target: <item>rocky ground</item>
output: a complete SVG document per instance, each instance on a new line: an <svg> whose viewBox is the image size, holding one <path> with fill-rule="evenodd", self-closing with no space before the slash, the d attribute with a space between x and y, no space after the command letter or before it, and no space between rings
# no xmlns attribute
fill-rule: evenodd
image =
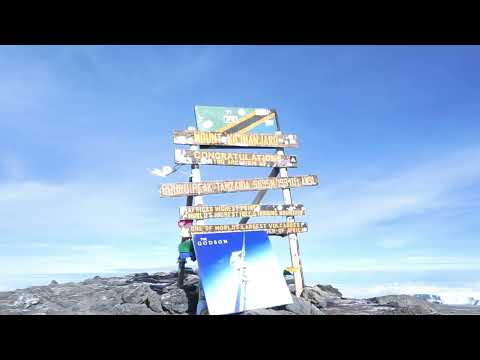
<svg viewBox="0 0 480 360"><path fill-rule="evenodd" d="M194 272L187 273L183 289L179 289L176 284L176 273L139 273L121 277L102 278L98 276L78 283L58 283L53 281L47 286L37 286L6 292L0 292L0 314L26 315L65 314L134 315L187 315L194 314L198 298L198 277ZM247 311L242 315L372 315L395 314L442 314L471 313L472 310L436 305L405 295L395 295L366 299L354 299L344 298L338 290L329 285L318 285L306 287L300 298L293 296L294 303L285 306Z"/></svg>

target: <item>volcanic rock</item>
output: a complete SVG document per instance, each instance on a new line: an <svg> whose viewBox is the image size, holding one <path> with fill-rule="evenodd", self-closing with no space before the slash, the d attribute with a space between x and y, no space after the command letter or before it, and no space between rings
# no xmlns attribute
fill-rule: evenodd
<svg viewBox="0 0 480 360"><path fill-rule="evenodd" d="M0 293L0 314L90 314L113 315L195 315L198 298L199 276L191 270L185 272L184 286L178 289L176 272L139 273L118 277L107 278L96 276L78 283L58 283L54 280L47 286L37 286ZM453 313L447 305L438 306L412 296L402 295L393 295L377 297L369 299L354 299L344 298L339 290L329 285L306 286L300 297L295 297L295 287L289 284L293 303L270 308L245 311L240 315L321 315L354 314L383 315L387 314L400 315L418 314L427 315L439 313ZM471 306L473 310L478 310L478 306ZM455 308L457 314L461 310Z"/></svg>
<svg viewBox="0 0 480 360"><path fill-rule="evenodd" d="M372 301L380 305L384 305L389 306L395 308L396 312L400 314L433 314L437 313L434 307L427 301L419 299L413 296L405 295L388 295L386 296L376 297L369 299Z"/></svg>

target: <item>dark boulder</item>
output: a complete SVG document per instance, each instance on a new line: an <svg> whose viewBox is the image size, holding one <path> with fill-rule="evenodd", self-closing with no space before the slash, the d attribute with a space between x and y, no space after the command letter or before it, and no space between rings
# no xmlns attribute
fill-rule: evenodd
<svg viewBox="0 0 480 360"><path fill-rule="evenodd" d="M323 291L328 293L336 297L342 298L341 297L343 296L341 292L336 288L330 285L319 285L319 284L315 286Z"/></svg>
<svg viewBox="0 0 480 360"><path fill-rule="evenodd" d="M186 313L189 309L188 298L186 292L182 289L175 288L161 295L160 297L163 309L171 314L182 314Z"/></svg>
<svg viewBox="0 0 480 360"><path fill-rule="evenodd" d="M401 314L433 314L437 313L434 307L428 302L424 300L419 299L413 296L405 295L389 295L385 296L376 297L369 299L369 300L377 304L392 307L396 309L396 313Z"/></svg>
<svg viewBox="0 0 480 360"><path fill-rule="evenodd" d="M327 305L327 301L329 298L329 293L327 293L316 287L305 287L303 291L302 290L301 298L305 299L305 300L319 308L325 308Z"/></svg>
<svg viewBox="0 0 480 360"><path fill-rule="evenodd" d="M247 311L241 313L241 315L295 315L294 313L284 310L263 309L262 309L256 309Z"/></svg>
<svg viewBox="0 0 480 360"><path fill-rule="evenodd" d="M302 298L299 298L295 296L292 296L293 303L291 304L283 305L270 308L276 311L286 311L298 315L323 315L323 312L319 310L316 306Z"/></svg>
<svg viewBox="0 0 480 360"><path fill-rule="evenodd" d="M122 295L122 299L125 303L136 304L145 304L152 311L160 313L164 312L160 295L156 291L152 290L150 284L135 284L126 290Z"/></svg>
<svg viewBox="0 0 480 360"><path fill-rule="evenodd" d="M293 313L299 315L323 315L323 312L321 311L311 303L301 298L296 298L298 297L293 296L293 303L285 306L285 310Z"/></svg>
<svg viewBox="0 0 480 360"><path fill-rule="evenodd" d="M57 283L53 280L49 286L37 286L6 292L0 292L0 314L67 314L132 315L182 315L195 314L198 300L199 277L193 270L185 273L184 286L180 289L177 285L177 272L160 272L152 274L140 273L119 277L106 278L97 276L78 283ZM292 304L263 309L257 309L246 311L240 315L312 315L335 314L435 314L437 306L412 296L400 295L383 296L370 299L353 299L343 298L339 290L329 285L306 286L300 297L296 297L294 285L290 283L289 288L292 294ZM471 305L472 309L479 308Z"/></svg>
<svg viewBox="0 0 480 360"><path fill-rule="evenodd" d="M113 307L113 313L117 315L161 315L158 313L153 311L144 304L135 304L126 303L122 304L118 304Z"/></svg>

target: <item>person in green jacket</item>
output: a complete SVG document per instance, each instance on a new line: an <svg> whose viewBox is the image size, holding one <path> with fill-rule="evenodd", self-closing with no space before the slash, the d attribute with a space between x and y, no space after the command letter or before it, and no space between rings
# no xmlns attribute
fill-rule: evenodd
<svg viewBox="0 0 480 360"><path fill-rule="evenodd" d="M182 263L183 261L182 267L183 269L187 258L188 260L189 256L192 261L196 261L196 256L194 247L193 242L191 238L186 238L180 243L179 248L179 262ZM203 315L208 313L208 309L204 292L201 280L199 280L199 293L196 314L199 315Z"/></svg>

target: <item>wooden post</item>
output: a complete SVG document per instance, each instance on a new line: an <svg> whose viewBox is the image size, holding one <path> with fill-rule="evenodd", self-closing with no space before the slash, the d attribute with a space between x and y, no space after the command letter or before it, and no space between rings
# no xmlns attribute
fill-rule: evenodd
<svg viewBox="0 0 480 360"><path fill-rule="evenodd" d="M299 247L298 238L297 234L289 234L288 236L292 267L293 267L294 271L293 271L295 283L295 293L298 298L300 296L305 286L303 272L302 264L301 264ZM288 205L292 204L291 191L290 189L283 189L284 203ZM287 168L280 168L279 177L288 177L288 172ZM277 121L277 133L281 135L280 125L276 109L274 109L275 114ZM285 155L283 148L277 148L276 153L279 155ZM296 221L294 216L287 217L287 221Z"/></svg>
<svg viewBox="0 0 480 360"><path fill-rule="evenodd" d="M268 190L262 190L258 192L252 203L256 205L259 204L264 197L267 191ZM269 177L275 177L277 176L279 172L279 168L276 168L276 167L272 169L270 174ZM243 217L240 221L239 223L241 224L245 224L248 222L249 218L250 217Z"/></svg>
<svg viewBox="0 0 480 360"><path fill-rule="evenodd" d="M303 270L300 258L298 238L297 234L289 234L288 236L292 267L293 267L294 271L293 271L295 283L295 293L298 298L301 294L305 285L304 281ZM284 204L292 204L291 191L290 189L283 189ZM281 129L278 114L275 108L274 110L276 119L277 119L277 133L281 135ZM280 168L279 177L288 177L288 172L287 168ZM285 155L283 148L277 148L276 153L279 155ZM292 217L287 217L287 221L295 221L295 219L292 215Z"/></svg>
<svg viewBox="0 0 480 360"><path fill-rule="evenodd" d="M191 167L191 174L189 180L191 182L200 182L201 180L199 165L193 164ZM195 206L203 203L203 196L188 196L186 202L186 206ZM179 288L183 287L184 274L184 270L186 262L183 261L179 263L179 270L177 284ZM200 146L194 145L190 146L190 150L198 150ZM195 222L199 225L203 225L205 220L198 220Z"/></svg>
<svg viewBox="0 0 480 360"><path fill-rule="evenodd" d="M303 271L300 258L299 250L299 246L297 234L290 234L288 235L291 260L292 266L294 270L293 272L295 281L295 292L297 297L301 296L304 286L304 282ZM292 204L291 191L289 188L282 190L285 204L290 205ZM285 168L280 168L280 177L288 177L288 170ZM287 216L287 222L291 222L295 221L295 216ZM284 149L277 149L277 154L284 154Z"/></svg>
<svg viewBox="0 0 480 360"><path fill-rule="evenodd" d="M304 282L303 270L300 258L299 250L298 235L296 234L289 234L288 236L291 259L291 263L294 270L295 290L296 296L300 296L305 285ZM287 168L273 168L269 176L270 177L275 177L279 175L281 177L288 177L288 172ZM292 205L291 190L288 188L283 190L284 204L289 205ZM259 204L268 190L263 190L258 192L252 204ZM284 148L277 148L276 153L280 155L284 155ZM250 217L245 217L240 220L240 224L246 224ZM286 217L288 223L295 221L295 217L291 216Z"/></svg>
<svg viewBox="0 0 480 360"><path fill-rule="evenodd" d="M298 298L300 296L305 286L302 266L300 258L299 245L297 234L289 234L288 236L290 252L295 284L295 293ZM268 177L274 177L278 176L283 177L288 177L288 172L287 168L280 168L274 167ZM282 190L285 204L292 205L291 190L288 188ZM266 194L267 190L263 190L258 192L252 204L259 204ZM276 148L276 155L286 156L283 148ZM240 220L240 224L245 224L249 221L249 217L245 217ZM291 222L295 221L295 216L286 216L287 222ZM276 134L281 135L280 127L278 123L278 115L276 111L277 123L278 126Z"/></svg>
<svg viewBox="0 0 480 360"><path fill-rule="evenodd" d="M200 182L201 180L201 176L199 166L198 164L194 164L192 165L191 166L191 170L192 182ZM203 205L203 196L193 196L193 206L202 205ZM197 220L196 224L200 225L204 225L204 220ZM199 149L199 146L191 146L190 149L194 151Z"/></svg>

